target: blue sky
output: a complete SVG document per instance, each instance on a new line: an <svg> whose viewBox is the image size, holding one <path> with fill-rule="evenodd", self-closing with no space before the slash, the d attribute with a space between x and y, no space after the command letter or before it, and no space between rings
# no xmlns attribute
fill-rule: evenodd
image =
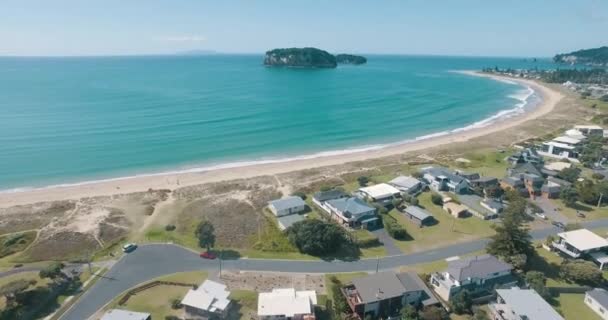
<svg viewBox="0 0 608 320"><path fill-rule="evenodd" d="M278 0L215 0L2 0L0 4L0 55L116 55L173 53L188 50L211 50L230 53L260 53L274 47L315 46L334 52L498 56L551 56L556 53L608 44L608 0L515 0L511 1L487 0L308 0L304 1Z"/></svg>

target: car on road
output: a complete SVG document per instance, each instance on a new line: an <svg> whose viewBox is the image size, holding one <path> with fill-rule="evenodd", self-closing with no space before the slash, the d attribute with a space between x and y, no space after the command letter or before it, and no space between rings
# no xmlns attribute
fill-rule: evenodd
<svg viewBox="0 0 608 320"><path fill-rule="evenodd" d="M556 226L556 227L561 229L565 229L565 225L562 222L554 221L553 220L552 225Z"/></svg>
<svg viewBox="0 0 608 320"><path fill-rule="evenodd" d="M124 244L122 248L123 252L128 253L133 251L137 248L137 244L133 243Z"/></svg>
<svg viewBox="0 0 608 320"><path fill-rule="evenodd" d="M541 213L535 213L535 215L544 220L547 220L547 216L545 214Z"/></svg>
<svg viewBox="0 0 608 320"><path fill-rule="evenodd" d="M207 259L208 259L212 260L217 258L217 257L214 253L207 251L203 252L201 252L199 256L202 258Z"/></svg>

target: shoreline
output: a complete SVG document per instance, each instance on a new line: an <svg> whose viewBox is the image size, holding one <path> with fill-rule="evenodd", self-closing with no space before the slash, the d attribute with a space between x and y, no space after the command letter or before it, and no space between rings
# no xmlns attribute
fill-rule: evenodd
<svg viewBox="0 0 608 320"><path fill-rule="evenodd" d="M525 110L512 116L500 119L501 111L519 111L517 105L514 109L502 110L489 118L483 119L463 128L431 134L426 136L385 145L362 147L344 150L343 152L322 152L311 155L282 159L232 163L201 168L187 169L180 171L158 173L93 181L36 188L19 188L0 191L0 208L48 201L75 199L146 191L150 189L176 189L182 187L227 180L253 178L257 176L281 174L301 170L387 157L473 139L508 129L550 113L558 102L563 98L562 94L535 81L503 77L471 71L457 71L471 76L484 77L497 81L515 83L532 90L543 99L531 110Z"/></svg>

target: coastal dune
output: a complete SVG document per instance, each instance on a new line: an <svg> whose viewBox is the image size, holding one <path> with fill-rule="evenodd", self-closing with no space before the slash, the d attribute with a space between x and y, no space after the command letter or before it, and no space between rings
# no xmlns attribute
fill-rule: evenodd
<svg viewBox="0 0 608 320"><path fill-rule="evenodd" d="M357 152L329 155L320 155L316 157L305 157L282 161L269 161L265 163L245 164L237 166L195 170L185 172L165 173L104 180L84 183L18 191L0 192L0 208L46 201L52 201L111 195L145 191L151 189L168 189L173 190L181 187L228 180L248 178L265 175L275 175L295 171L392 156L439 146L460 142L468 141L475 138L497 134L502 131L519 125L530 120L539 118L550 113L565 95L536 81L520 79L514 79L472 72L466 72L471 75L486 77L499 81L507 81L516 82L535 91L543 100L532 110L506 119L498 120L482 127L475 127L464 130L399 144L394 144L379 148L371 148Z"/></svg>

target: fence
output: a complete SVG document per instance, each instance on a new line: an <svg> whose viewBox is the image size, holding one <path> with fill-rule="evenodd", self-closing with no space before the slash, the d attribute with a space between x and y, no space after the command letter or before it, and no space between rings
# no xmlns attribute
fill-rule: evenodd
<svg viewBox="0 0 608 320"><path fill-rule="evenodd" d="M187 287L192 287L194 290L197 286L196 284L192 284L176 282L164 281L153 281L143 285L130 290L119 300L118 305L122 306L134 295L138 293L157 286L162 285L178 286Z"/></svg>

